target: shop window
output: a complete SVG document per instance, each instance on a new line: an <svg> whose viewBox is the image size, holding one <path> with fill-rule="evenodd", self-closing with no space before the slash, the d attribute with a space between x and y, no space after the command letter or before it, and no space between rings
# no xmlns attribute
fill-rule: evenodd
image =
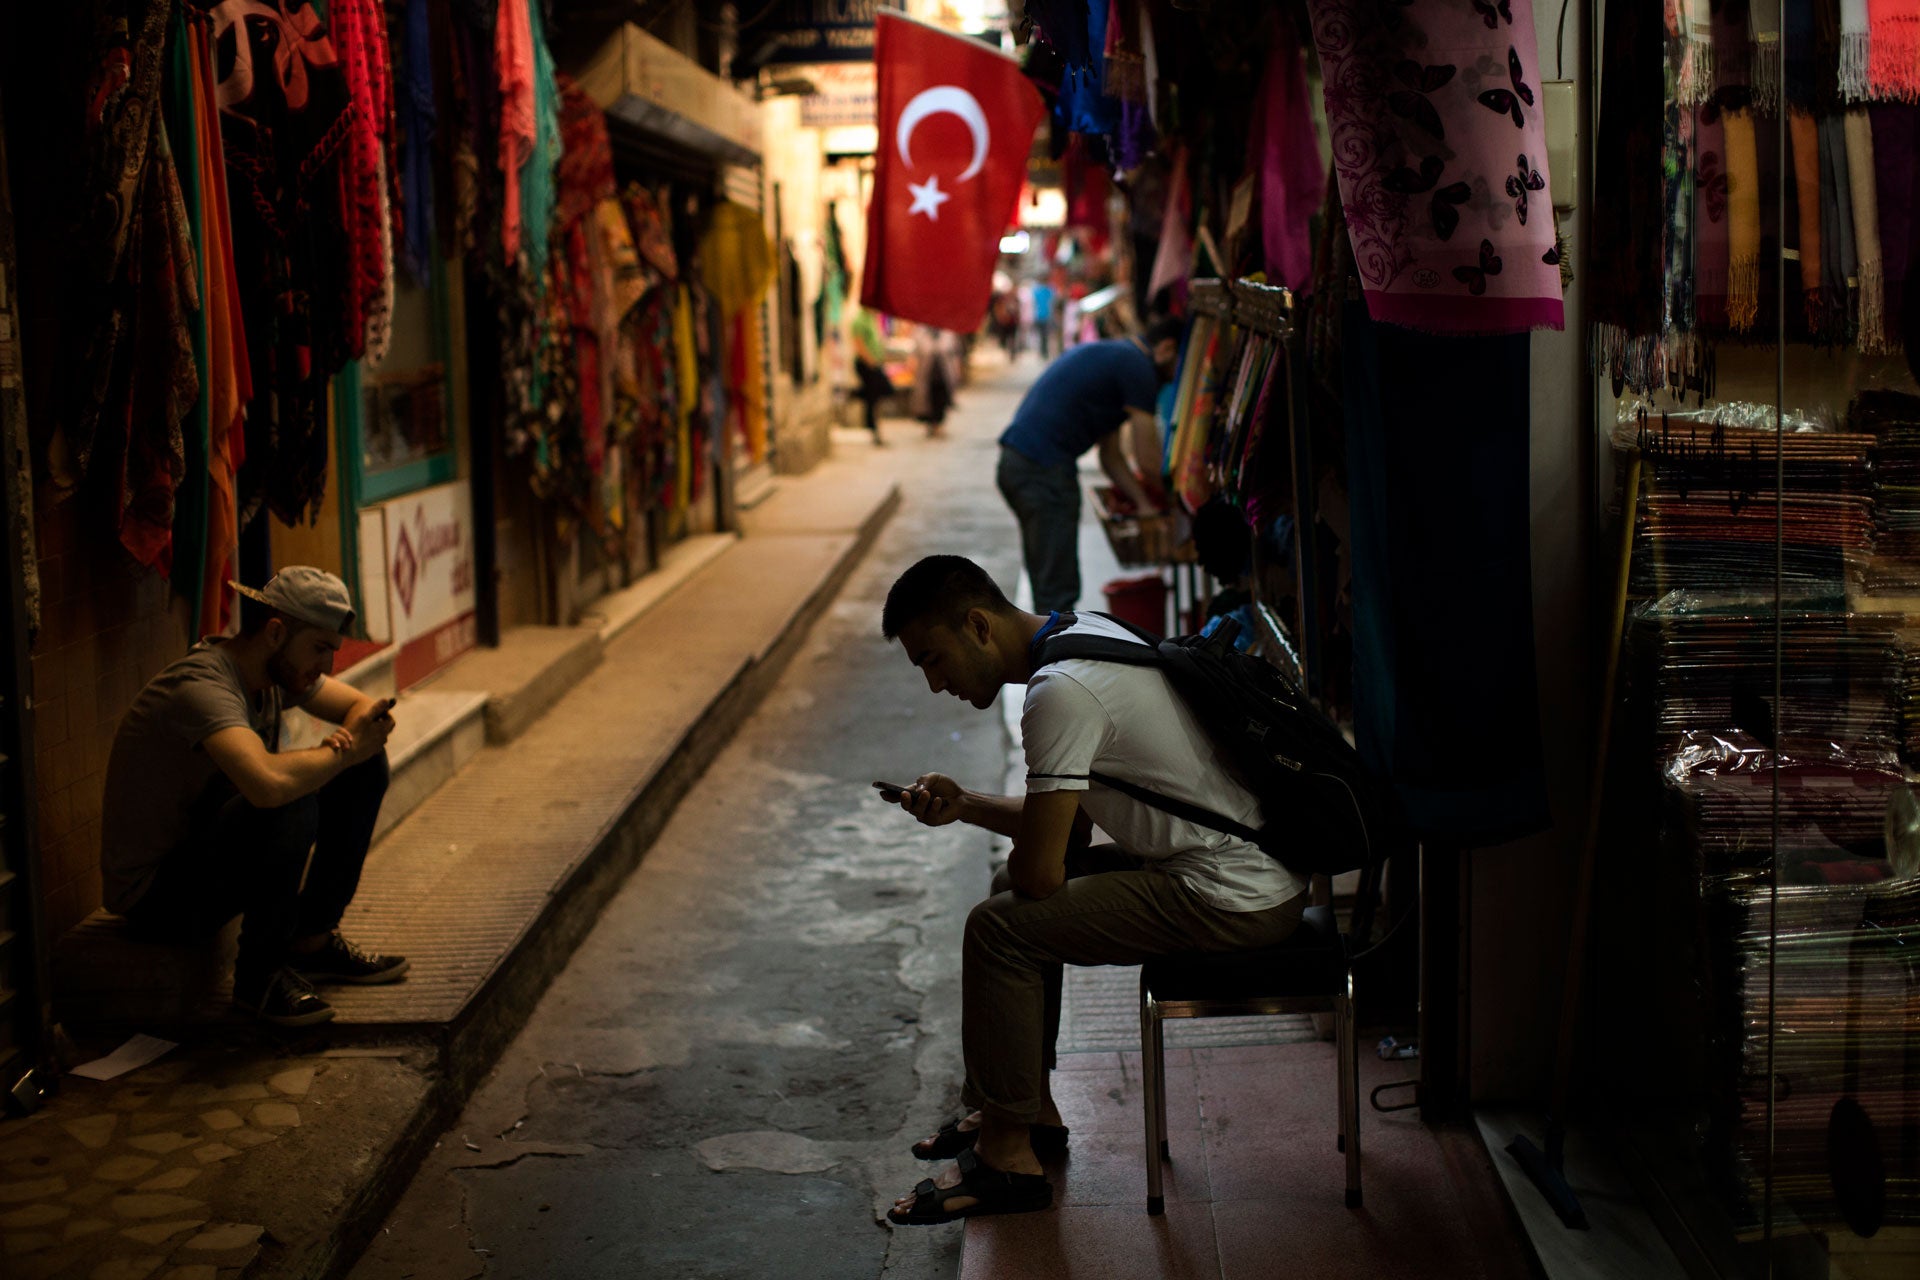
<svg viewBox="0 0 1920 1280"><path fill-rule="evenodd" d="M336 399L342 441L353 461L351 483L356 506L378 502L456 477L457 455L450 403L447 318L444 276L436 255L432 279L424 286L402 280L396 290L390 348L378 369L367 369L362 361L350 363L337 380Z"/></svg>

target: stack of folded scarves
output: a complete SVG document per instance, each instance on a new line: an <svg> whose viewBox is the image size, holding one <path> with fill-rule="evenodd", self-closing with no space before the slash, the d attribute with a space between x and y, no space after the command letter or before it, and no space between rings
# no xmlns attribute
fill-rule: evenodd
<svg viewBox="0 0 1920 1280"><path fill-rule="evenodd" d="M1848 411L1850 429L1873 436L1876 545L1866 576L1866 587L1869 593L1893 595L1920 595L1920 397L1887 390L1861 392Z"/></svg>
<svg viewBox="0 0 1920 1280"><path fill-rule="evenodd" d="M1838 601L1862 578L1874 546L1874 510L1869 455L1874 438L1860 432L1836 430L1793 417L1782 435L1772 430L1770 406L1724 405L1706 412L1665 415L1656 423L1624 424L1614 435L1617 443L1640 450L1644 461L1631 580L1633 593L1643 599L1677 589L1772 595L1776 555L1776 445L1785 456L1779 525L1785 529L1780 558L1787 598L1798 601Z"/></svg>
<svg viewBox="0 0 1920 1280"><path fill-rule="evenodd" d="M1764 1202L1771 1136L1772 1194L1806 1225L1817 1228L1861 1227L1860 1215L1890 1226L1920 1226L1920 989L1913 958L1920 950L1920 880L1910 879L1851 885L1782 885L1776 903L1765 885L1736 888L1730 895L1733 937L1730 978L1740 1026L1736 1142L1750 1210ZM1884 1200L1875 1214L1870 1197L1850 1196L1844 1204L1836 1190L1870 1174L1859 1151L1836 1151L1829 1143L1848 1102L1861 1111L1884 1171ZM1772 1135L1767 1125L1769 931L1778 933L1773 955L1773 1069L1777 1082Z"/></svg>

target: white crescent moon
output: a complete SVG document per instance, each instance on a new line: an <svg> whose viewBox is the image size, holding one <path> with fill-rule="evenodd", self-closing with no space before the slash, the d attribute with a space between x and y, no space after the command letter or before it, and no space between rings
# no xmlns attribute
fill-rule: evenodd
<svg viewBox="0 0 1920 1280"><path fill-rule="evenodd" d="M983 165L989 147L990 129L981 105L972 94L957 86L943 85L924 90L911 99L899 117L896 133L896 144L901 160L911 167L910 142L912 132L922 120L934 114L947 113L957 116L969 127L973 137L974 149L971 162L957 180L965 181L976 175Z"/></svg>

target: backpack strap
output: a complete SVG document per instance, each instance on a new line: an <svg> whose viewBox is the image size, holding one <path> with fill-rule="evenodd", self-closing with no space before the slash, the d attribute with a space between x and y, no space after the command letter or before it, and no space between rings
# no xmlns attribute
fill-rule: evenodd
<svg viewBox="0 0 1920 1280"><path fill-rule="evenodd" d="M1088 775L1089 780L1188 822L1236 836L1265 849L1261 832L1206 808L1106 774L1093 772Z"/></svg>

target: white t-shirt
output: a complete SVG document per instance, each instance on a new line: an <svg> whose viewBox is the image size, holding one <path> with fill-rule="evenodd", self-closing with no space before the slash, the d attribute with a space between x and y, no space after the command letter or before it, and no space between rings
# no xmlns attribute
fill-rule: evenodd
<svg viewBox="0 0 1920 1280"><path fill-rule="evenodd" d="M1240 912L1272 908L1301 893L1307 884L1249 841L1182 819L1088 780L1095 771L1201 806L1255 829L1263 825L1259 800L1233 778L1228 764L1162 672L1153 668L1082 659L1059 662L1040 671L1028 683L1022 718L1028 792L1085 791L1081 807L1126 852L1149 861L1185 882L1202 900L1219 909ZM1140 641L1117 623L1095 615L1079 614L1072 625L1052 634L1084 634Z"/></svg>

